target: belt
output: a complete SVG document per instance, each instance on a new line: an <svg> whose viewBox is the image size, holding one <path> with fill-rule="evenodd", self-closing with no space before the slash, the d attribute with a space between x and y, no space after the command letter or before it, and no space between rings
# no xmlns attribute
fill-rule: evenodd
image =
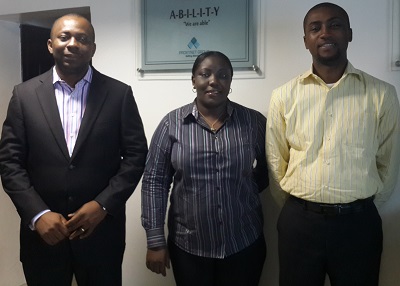
<svg viewBox="0 0 400 286"><path fill-rule="evenodd" d="M357 200L349 203L333 204L320 203L308 201L298 198L294 196L290 196L290 198L303 206L304 209L320 214L333 215L342 215L356 213L364 211L365 209L373 203L374 196L364 199Z"/></svg>

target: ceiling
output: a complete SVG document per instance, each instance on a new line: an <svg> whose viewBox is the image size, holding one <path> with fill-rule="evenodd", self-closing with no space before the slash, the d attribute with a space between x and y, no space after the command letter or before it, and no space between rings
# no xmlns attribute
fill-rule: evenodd
<svg viewBox="0 0 400 286"><path fill-rule="evenodd" d="M60 17L66 14L71 13L76 13L81 15L85 17L90 20L90 7L75 7L73 8L60 9L54 10L50 10L31 12L25 13L4 15L0 15L0 20L6 21L35 26L50 28L55 20Z"/></svg>

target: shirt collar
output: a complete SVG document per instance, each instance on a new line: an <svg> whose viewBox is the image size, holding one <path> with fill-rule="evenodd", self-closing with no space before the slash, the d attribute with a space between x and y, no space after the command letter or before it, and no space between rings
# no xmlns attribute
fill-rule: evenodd
<svg viewBox="0 0 400 286"><path fill-rule="evenodd" d="M84 81L91 83L92 78L93 70L89 64L89 67L87 73L85 75L78 83ZM58 82L63 83L65 83L65 81L60 78L56 70L56 68L54 65L53 70L53 85Z"/></svg>
<svg viewBox="0 0 400 286"><path fill-rule="evenodd" d="M198 120L199 114L196 103L196 98L194 101L186 106L183 111L183 118L187 118L190 114L191 115ZM234 110L234 107L229 99L228 100L227 105L227 109L228 117L232 117L231 116Z"/></svg>
<svg viewBox="0 0 400 286"><path fill-rule="evenodd" d="M340 80L339 81L343 78L344 78L348 75L352 74L358 77L359 78L361 77L361 73L360 70L356 69L348 60L348 63L344 72ZM317 79L319 79L319 77L315 74L313 72L313 68L311 64L311 68L299 77L299 80L302 81L310 77Z"/></svg>

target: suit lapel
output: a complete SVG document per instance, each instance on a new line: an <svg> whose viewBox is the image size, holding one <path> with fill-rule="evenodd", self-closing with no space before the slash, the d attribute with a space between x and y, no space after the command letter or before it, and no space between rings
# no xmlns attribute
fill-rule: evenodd
<svg viewBox="0 0 400 286"><path fill-rule="evenodd" d="M61 151L67 160L70 160L68 150L65 139L62 125L57 105L52 79L53 79L52 75L53 69L48 70L44 75L38 79L43 83L36 89L36 93L43 112L50 129Z"/></svg>
<svg viewBox="0 0 400 286"><path fill-rule="evenodd" d="M84 144L92 129L94 124L97 119L108 93L108 92L104 84L104 77L98 72L93 68L93 73L92 80L89 91L85 112L82 120L77 139L73 152L71 159L73 160L79 150Z"/></svg>

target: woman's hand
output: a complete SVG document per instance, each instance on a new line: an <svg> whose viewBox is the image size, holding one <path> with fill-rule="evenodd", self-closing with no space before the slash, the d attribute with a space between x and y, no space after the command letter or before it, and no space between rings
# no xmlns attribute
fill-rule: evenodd
<svg viewBox="0 0 400 286"><path fill-rule="evenodd" d="M165 246L163 248L155 250L149 249L147 250L146 259L146 265L149 270L158 274L163 274L161 275L166 276L166 268L170 269L170 260L168 250Z"/></svg>

